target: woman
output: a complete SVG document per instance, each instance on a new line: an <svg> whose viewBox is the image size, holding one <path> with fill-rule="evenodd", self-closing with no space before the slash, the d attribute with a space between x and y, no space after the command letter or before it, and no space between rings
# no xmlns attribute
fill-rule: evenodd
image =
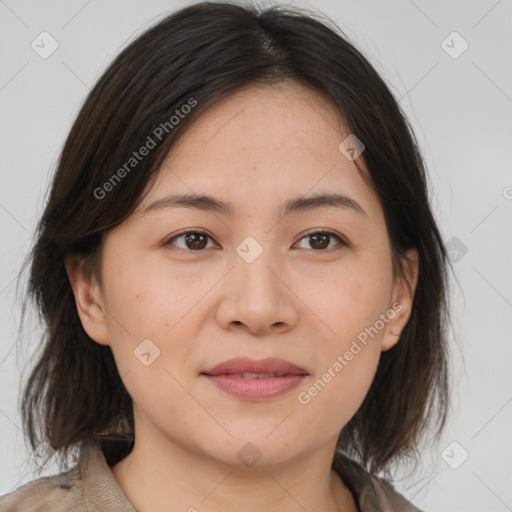
<svg viewBox="0 0 512 512"><path fill-rule="evenodd" d="M23 422L33 449L56 451L66 472L28 483L0 499L0 510L81 510L196 511L245 510L418 511L380 474L416 455L426 428L440 434L446 419L446 251L429 205L424 165L413 134L395 99L370 63L341 33L310 13L280 6L266 9L222 3L197 3L171 14L132 42L110 65L86 99L65 143L30 259L29 293L48 324L44 347L23 394ZM75 449L72 468L67 460Z"/></svg>

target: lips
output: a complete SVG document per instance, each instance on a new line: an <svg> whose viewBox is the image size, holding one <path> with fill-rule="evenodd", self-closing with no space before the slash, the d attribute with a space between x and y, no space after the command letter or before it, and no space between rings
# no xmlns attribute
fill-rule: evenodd
<svg viewBox="0 0 512 512"><path fill-rule="evenodd" d="M288 361L277 358L269 358L257 361L247 358L236 358L224 362L206 371L201 373L209 382L222 391L245 401L257 401L273 399L286 394L304 382L309 374L306 370Z"/></svg>
<svg viewBox="0 0 512 512"><path fill-rule="evenodd" d="M241 377L253 379L256 378L263 378L282 377L290 375L309 375L306 370L288 361L278 358L268 358L260 360L255 360L248 358L236 358L224 362L202 373L202 374L212 376L225 375L229 375L233 377Z"/></svg>

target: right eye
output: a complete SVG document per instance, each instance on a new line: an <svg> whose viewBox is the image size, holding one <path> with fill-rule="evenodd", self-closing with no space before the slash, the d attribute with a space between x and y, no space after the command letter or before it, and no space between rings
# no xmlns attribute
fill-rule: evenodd
<svg viewBox="0 0 512 512"><path fill-rule="evenodd" d="M163 244L164 246L173 245L177 245L173 242L182 238L185 247L178 247L179 249L190 252L198 252L206 247L207 243L207 239L214 240L206 232L200 231L194 231L190 230L188 231L184 231L175 235L167 239Z"/></svg>

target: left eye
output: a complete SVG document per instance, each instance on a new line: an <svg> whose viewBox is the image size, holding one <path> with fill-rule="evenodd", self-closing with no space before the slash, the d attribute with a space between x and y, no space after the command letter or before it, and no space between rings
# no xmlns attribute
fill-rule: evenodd
<svg viewBox="0 0 512 512"><path fill-rule="evenodd" d="M174 241L183 238L185 247L178 247L184 250L189 250L189 252L196 252L206 248L208 239L213 240L207 233L200 231L186 231L173 236L164 242L164 245L175 245ZM305 235L299 242L308 238L311 240L310 243L315 251L322 251L329 248L330 242L333 239L337 240L342 247L347 245L339 235L329 231L315 231Z"/></svg>
<svg viewBox="0 0 512 512"><path fill-rule="evenodd" d="M310 238L312 240L311 244L315 251L319 251L329 249L330 241L333 239L337 240L340 246L345 246L347 245L343 239L338 235L332 232L328 231L317 231L306 234L300 241Z"/></svg>

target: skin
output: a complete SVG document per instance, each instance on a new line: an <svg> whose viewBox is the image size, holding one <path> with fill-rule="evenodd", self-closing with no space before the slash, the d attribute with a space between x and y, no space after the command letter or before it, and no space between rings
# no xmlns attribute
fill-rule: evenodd
<svg viewBox="0 0 512 512"><path fill-rule="evenodd" d="M361 405L374 376L381 352L394 346L409 317L417 278L417 253L410 250L406 277L393 280L389 239L380 202L337 146L350 134L327 99L293 81L265 87L248 87L211 107L187 131L168 156L152 188L132 216L106 236L101 263L102 284L84 272L80 260L70 256L65 261L82 325L94 342L110 346L123 381L134 402L136 440L133 452L112 468L113 475L138 511L235 511L244 503L244 512L316 510L356 511L355 500L331 465L338 434ZM303 386L264 402L242 400L220 390L199 373L237 355L255 358L280 357L308 370ZM371 326L397 302L402 307L351 361L307 404L298 403L298 394L311 386L348 349L359 333ZM181 207L142 214L144 207L172 193L205 193L234 205L234 216ZM281 217L278 209L285 200L323 192L338 192L358 201L366 216L347 208L325 207ZM148 337L160 349L160 356L146 367L133 352ZM237 254L236 247L250 235L264 250L251 264ZM254 443L262 457L253 467L244 466L236 454L247 442ZM164 246L169 237L188 229L206 231L211 238L188 244L183 236ZM350 244L346 246L331 236L323 246L305 232L332 231Z"/></svg>

